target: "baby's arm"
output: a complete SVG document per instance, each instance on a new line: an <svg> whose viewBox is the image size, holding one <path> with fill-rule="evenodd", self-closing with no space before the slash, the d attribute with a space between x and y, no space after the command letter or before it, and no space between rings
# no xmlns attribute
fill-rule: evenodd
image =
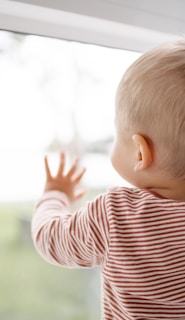
<svg viewBox="0 0 185 320"><path fill-rule="evenodd" d="M100 195L97 199L89 203L85 207L78 210L72 214L69 211L70 202L80 198L84 194L84 190L81 190L76 193L75 188L80 181L86 169L82 169L79 173L76 173L77 167L77 160L75 160L67 174L64 175L65 158L65 154L62 153L56 177L52 176L49 167L47 158L45 158L46 177L45 192L37 204L36 210L32 220L32 235L35 246L40 255L50 263L71 267L81 266L86 267L102 264L104 260L104 255L107 248L108 236L107 218L105 212L105 200L104 195Z"/></svg>

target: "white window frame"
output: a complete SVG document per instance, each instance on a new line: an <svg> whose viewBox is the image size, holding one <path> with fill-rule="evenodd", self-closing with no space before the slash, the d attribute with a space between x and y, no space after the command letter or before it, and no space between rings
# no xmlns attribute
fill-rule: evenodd
<svg viewBox="0 0 185 320"><path fill-rule="evenodd" d="M124 0L121 6L119 0L58 0L48 1L50 0L21 0L17 1L11 0L0 0L0 29L18 32L59 38L63 39L83 42L111 47L136 51L143 52L149 48L161 42L174 38L175 29L171 27L175 26L175 19L167 17L161 16L157 12L143 11L136 7L129 6L133 1ZM158 23L155 29L155 18ZM140 4L145 1L139 1ZM182 26L185 27L185 21Z"/></svg>

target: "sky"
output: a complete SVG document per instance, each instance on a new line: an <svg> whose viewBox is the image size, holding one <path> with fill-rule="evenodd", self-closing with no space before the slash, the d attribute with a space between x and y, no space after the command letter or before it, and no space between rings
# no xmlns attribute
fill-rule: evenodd
<svg viewBox="0 0 185 320"><path fill-rule="evenodd" d="M139 57L140 53L132 52L109 48L30 35L16 36L9 32L0 31L0 81L1 93L0 116L0 148L1 152L0 171L0 201L23 201L35 199L42 193L44 178L43 157L56 138L63 145L68 145L73 141L77 142L77 152L82 153L84 144L89 144L112 137L114 133L114 99L117 86L123 74L130 64ZM81 164L87 166L87 172L83 183L89 187L103 187L122 182L112 168L108 155L87 154L82 156ZM50 155L53 163L53 169L57 167L58 155L56 151Z"/></svg>

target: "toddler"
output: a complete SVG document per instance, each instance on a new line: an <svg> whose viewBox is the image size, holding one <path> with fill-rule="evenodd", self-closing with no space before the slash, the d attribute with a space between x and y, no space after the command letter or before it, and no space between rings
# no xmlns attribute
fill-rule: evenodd
<svg viewBox="0 0 185 320"><path fill-rule="evenodd" d="M185 41L181 40L157 47L144 54L126 71L117 89L115 105L115 123L116 135L111 157L112 163L115 169L120 175L134 186L133 188L116 187L111 188L83 207L70 214L70 204L83 196L84 190L76 191L76 187L83 177L85 169L78 170L78 158L73 162L68 172L65 172L65 153L61 153L57 174L52 176L47 157L45 158L46 180L44 193L38 202L32 221L32 235L35 246L40 255L50 263L57 265L69 267L88 267L101 266L101 272L103 280L103 311L102 320L154 320L160 319L175 320L185 319Z"/></svg>

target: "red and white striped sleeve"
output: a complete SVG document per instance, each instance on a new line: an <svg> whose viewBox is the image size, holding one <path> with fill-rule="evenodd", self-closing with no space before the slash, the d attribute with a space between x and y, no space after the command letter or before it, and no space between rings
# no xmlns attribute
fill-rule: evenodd
<svg viewBox="0 0 185 320"><path fill-rule="evenodd" d="M105 206L105 195L100 195L93 201L88 203L85 207L78 210L71 214L69 211L69 202L67 197L65 194L58 191L51 191L45 193L37 203L35 212L32 219L32 236L36 249L41 256L50 263L70 267L90 267L103 264L106 258L106 254L108 250L108 245L109 237L108 233L109 229Z"/></svg>

